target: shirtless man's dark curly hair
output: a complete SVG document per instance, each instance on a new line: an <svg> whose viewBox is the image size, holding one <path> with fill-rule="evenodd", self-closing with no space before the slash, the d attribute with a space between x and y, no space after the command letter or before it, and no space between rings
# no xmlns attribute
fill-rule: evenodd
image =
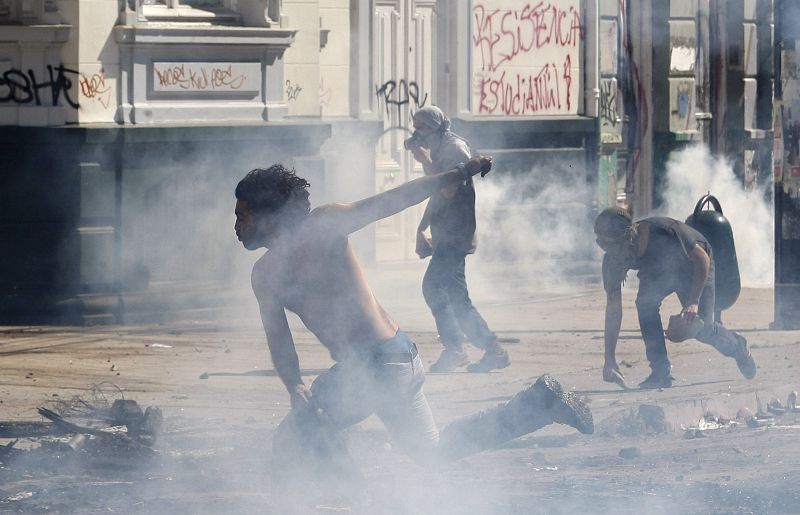
<svg viewBox="0 0 800 515"><path fill-rule="evenodd" d="M255 212L276 212L286 207L293 211L298 211L306 215L310 211L309 190L310 183L296 174L294 169L289 169L281 164L276 164L264 169L258 168L251 171L238 183L235 192L236 199L246 202L249 208Z"/></svg>

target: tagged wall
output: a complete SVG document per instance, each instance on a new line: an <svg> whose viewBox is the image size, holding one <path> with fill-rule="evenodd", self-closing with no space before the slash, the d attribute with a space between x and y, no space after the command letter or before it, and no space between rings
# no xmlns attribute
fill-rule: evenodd
<svg viewBox="0 0 800 515"><path fill-rule="evenodd" d="M579 113L583 63L581 54L585 37L581 0L557 0L550 2L523 3L516 0L474 0L472 10L472 49L471 78L472 82L471 109L474 115L527 116L538 115L574 115Z"/></svg>

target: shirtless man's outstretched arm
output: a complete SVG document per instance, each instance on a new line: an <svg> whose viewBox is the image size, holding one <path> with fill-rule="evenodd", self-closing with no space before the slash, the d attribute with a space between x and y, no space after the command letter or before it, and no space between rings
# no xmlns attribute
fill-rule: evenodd
<svg viewBox="0 0 800 515"><path fill-rule="evenodd" d="M465 163L463 169L457 169L429 175L413 180L389 190L350 204L333 204L320 209L326 216L325 223L330 225L332 229L338 230L345 234L349 234L358 230L373 222L393 215L428 198L437 190L466 179L480 173L484 175L490 171L492 164L492 156L476 156Z"/></svg>

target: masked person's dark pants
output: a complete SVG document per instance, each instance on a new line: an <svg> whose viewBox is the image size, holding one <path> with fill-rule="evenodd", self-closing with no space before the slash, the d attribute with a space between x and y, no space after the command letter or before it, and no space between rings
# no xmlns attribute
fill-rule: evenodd
<svg viewBox="0 0 800 515"><path fill-rule="evenodd" d="M673 292L677 294L682 305L686 307L691 288L691 282L672 275L665 274L656 278L649 277L641 278L636 303L640 327L645 344L647 357L654 374L669 374L671 366L668 358L660 310L662 300ZM710 345L726 357L735 357L741 346L734 332L728 330L721 324L715 321L715 300L714 269L712 264L707 281L699 301L699 315L705 325L696 338L697 340Z"/></svg>
<svg viewBox="0 0 800 515"><path fill-rule="evenodd" d="M485 349L496 340L496 336L489 328L486 322L474 306L469 296L465 275L465 265L466 253L450 249L442 250L438 249L432 256L423 279L423 295L434 317L441 342L447 348L461 349L464 334L477 348Z"/></svg>

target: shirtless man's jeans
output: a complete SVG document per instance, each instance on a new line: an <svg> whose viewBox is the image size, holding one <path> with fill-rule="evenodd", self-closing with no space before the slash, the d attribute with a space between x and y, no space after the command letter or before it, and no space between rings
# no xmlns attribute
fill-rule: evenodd
<svg viewBox="0 0 800 515"><path fill-rule="evenodd" d="M317 378L312 385L312 397L307 407L293 409L276 430L273 440L273 489L288 491L307 488L307 479L338 482L357 479L360 475L341 438L341 430L359 422L374 413L381 419L393 441L418 463L428 466L441 464L486 450L555 422L567 424L589 434L592 430L590 413L574 399L563 394L557 382L548 376L542 376L534 383L500 405L454 420L439 433L423 390L424 370L416 346L405 333L399 330L395 337L372 346L369 352L343 359Z"/></svg>
<svg viewBox="0 0 800 515"><path fill-rule="evenodd" d="M341 479L356 474L344 443L339 440L339 431L358 423L374 413L380 418L395 443L418 462L429 462L434 459L439 435L433 416L422 388L424 381L423 365L413 341L400 330L394 338L374 345L369 353L344 359L316 378L312 385L312 397L307 410L293 410L276 429L273 445L273 468L280 474L288 464L306 463L305 470L331 466L335 470L317 470L321 474L333 474Z"/></svg>

